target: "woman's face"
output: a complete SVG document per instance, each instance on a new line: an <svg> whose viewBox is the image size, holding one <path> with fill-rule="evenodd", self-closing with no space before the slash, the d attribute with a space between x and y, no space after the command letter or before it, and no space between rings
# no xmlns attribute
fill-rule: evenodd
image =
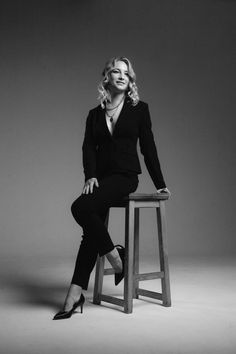
<svg viewBox="0 0 236 354"><path fill-rule="evenodd" d="M128 72L128 68L125 62L121 61L117 61L109 74L109 89L114 91L115 92L119 93L124 92L127 90L129 83L130 79L129 78Z"/></svg>

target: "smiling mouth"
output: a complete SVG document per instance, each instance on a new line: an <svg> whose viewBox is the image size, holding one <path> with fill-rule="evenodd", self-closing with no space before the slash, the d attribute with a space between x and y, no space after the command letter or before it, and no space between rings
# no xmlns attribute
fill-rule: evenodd
<svg viewBox="0 0 236 354"><path fill-rule="evenodd" d="M125 83L126 82L122 82L118 81L117 84L121 84L124 85Z"/></svg>

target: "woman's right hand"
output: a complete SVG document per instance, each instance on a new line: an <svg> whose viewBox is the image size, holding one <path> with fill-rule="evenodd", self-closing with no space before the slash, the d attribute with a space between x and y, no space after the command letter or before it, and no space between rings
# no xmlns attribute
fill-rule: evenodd
<svg viewBox="0 0 236 354"><path fill-rule="evenodd" d="M93 189L94 185L94 183L96 187L100 187L99 186L97 178L91 178L87 180L84 185L82 193L83 194L93 193Z"/></svg>

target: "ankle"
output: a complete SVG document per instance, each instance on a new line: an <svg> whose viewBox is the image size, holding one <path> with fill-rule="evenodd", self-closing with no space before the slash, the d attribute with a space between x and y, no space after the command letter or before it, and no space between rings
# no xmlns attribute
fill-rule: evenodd
<svg viewBox="0 0 236 354"><path fill-rule="evenodd" d="M79 286L75 284L71 284L68 290L66 298L66 301L71 298L75 299L75 300L80 297L82 292L82 288Z"/></svg>
<svg viewBox="0 0 236 354"><path fill-rule="evenodd" d="M106 254L106 258L107 258L109 262L116 272L122 272L122 262L119 254L116 248L113 249L113 250Z"/></svg>
<svg viewBox="0 0 236 354"><path fill-rule="evenodd" d="M66 311L71 308L76 301L78 301L82 293L82 287L79 286L75 284L71 284L68 290L66 298L65 297L64 307L63 307Z"/></svg>

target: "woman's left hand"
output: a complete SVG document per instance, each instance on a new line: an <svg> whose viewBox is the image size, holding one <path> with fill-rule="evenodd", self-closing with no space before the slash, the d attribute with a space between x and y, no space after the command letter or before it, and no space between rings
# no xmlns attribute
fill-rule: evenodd
<svg viewBox="0 0 236 354"><path fill-rule="evenodd" d="M158 189L157 192L159 194L164 193L168 193L169 195L170 196L171 196L171 192L168 190L169 189L165 187L165 188Z"/></svg>

